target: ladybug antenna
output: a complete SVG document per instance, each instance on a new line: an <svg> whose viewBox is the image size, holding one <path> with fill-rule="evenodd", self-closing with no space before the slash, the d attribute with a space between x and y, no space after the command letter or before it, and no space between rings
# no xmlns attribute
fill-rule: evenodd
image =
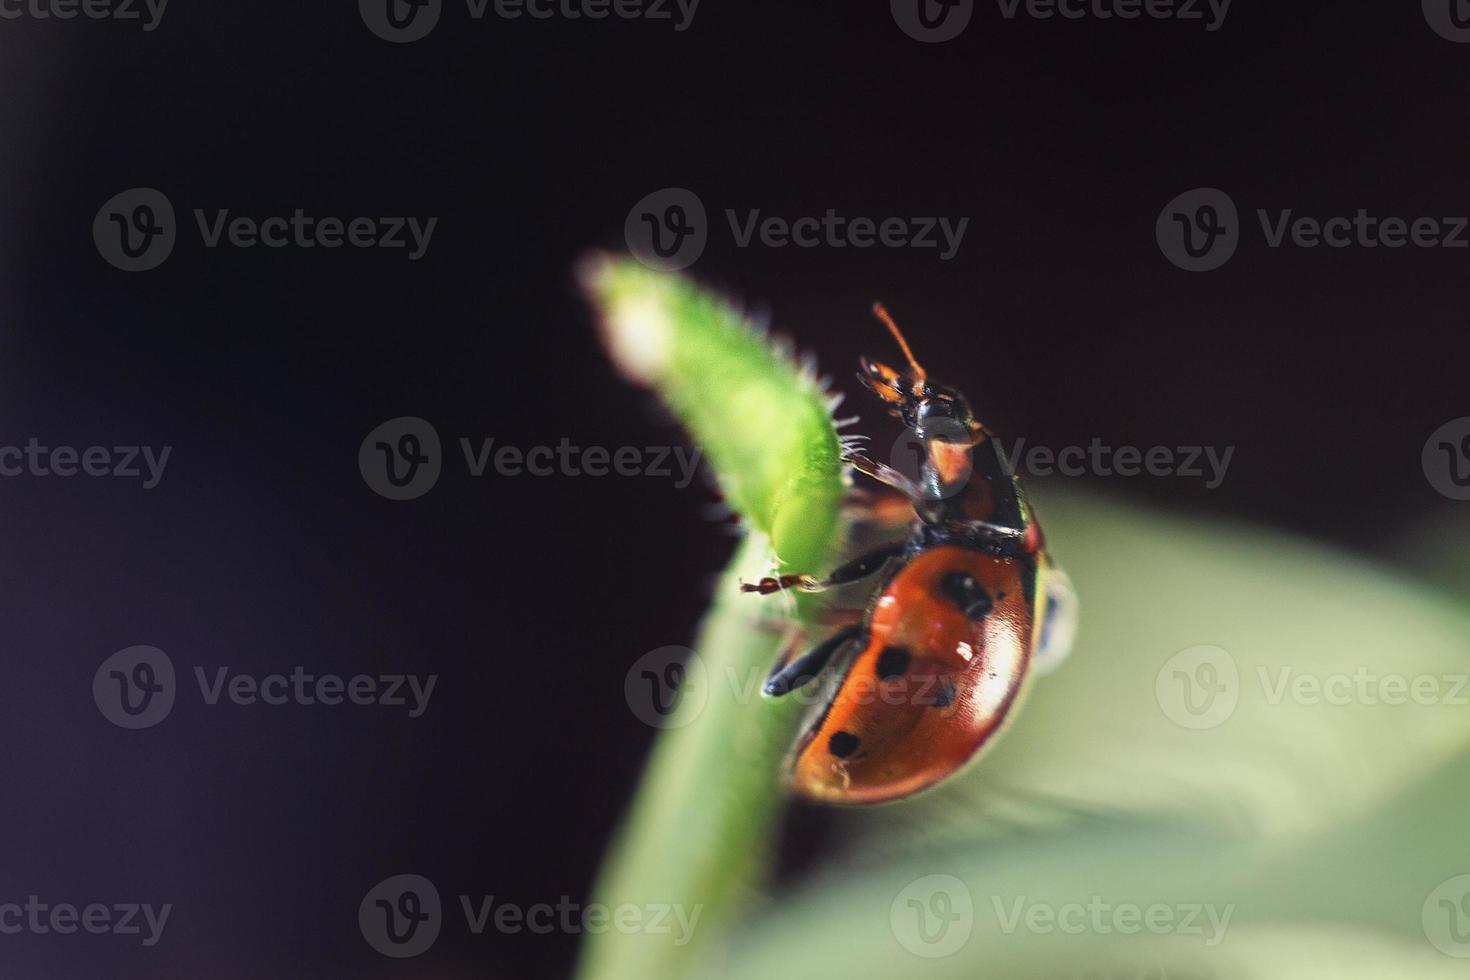
<svg viewBox="0 0 1470 980"><path fill-rule="evenodd" d="M872 309L875 316L885 324L899 345L913 370L915 381L921 383L926 382L927 374L915 358L909 345L885 307L879 302L874 302Z"/></svg>

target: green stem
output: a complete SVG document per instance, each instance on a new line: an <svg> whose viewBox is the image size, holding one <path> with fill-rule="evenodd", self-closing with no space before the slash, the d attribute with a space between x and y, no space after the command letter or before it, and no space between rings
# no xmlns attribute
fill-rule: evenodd
<svg viewBox="0 0 1470 980"><path fill-rule="evenodd" d="M692 662L686 666L686 683L671 728L661 734L631 810L605 865L593 900L614 910L619 906L675 906L693 927L686 936L675 913L669 917L673 935L610 932L588 936L578 974L587 980L661 980L686 976L697 957L714 946L758 889L769 864L770 846L781 806L780 765L793 737L799 706L760 698L758 690L781 643L779 631L753 621L759 598L739 594L736 580L760 574L767 567L766 542L754 535L742 544L720 584L718 596L700 631L695 651L703 676Z"/></svg>
<svg viewBox="0 0 1470 980"><path fill-rule="evenodd" d="M610 928L587 935L577 973L583 980L677 980L717 955L721 942L756 893L769 868L772 840L784 799L779 776L802 707L791 699L771 702L758 693L782 642L780 609L808 613L813 603L742 595L737 585L772 571L810 573L820 570L836 540L845 481L841 449L821 385L728 304L679 277L653 272L630 261L595 256L582 269L584 287L598 309L608 351L627 377L656 391L683 423L711 464L727 502L751 529L720 583L685 672L671 726L660 735L627 818L601 872L592 900L611 910ZM646 918L652 907L672 907L663 932L618 927L618 909L630 905Z"/></svg>

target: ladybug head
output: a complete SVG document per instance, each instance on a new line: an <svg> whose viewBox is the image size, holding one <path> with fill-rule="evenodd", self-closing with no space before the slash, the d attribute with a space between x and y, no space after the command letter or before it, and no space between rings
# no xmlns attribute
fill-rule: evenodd
<svg viewBox="0 0 1470 980"><path fill-rule="evenodd" d="M913 355L906 341L883 306L875 303L874 312L885 324L898 342L911 368L911 373L904 374L879 361L862 358L859 380L882 400L891 414L900 419L923 440L936 439L947 442L973 443L983 428L976 420L965 397L957 390L930 380Z"/></svg>

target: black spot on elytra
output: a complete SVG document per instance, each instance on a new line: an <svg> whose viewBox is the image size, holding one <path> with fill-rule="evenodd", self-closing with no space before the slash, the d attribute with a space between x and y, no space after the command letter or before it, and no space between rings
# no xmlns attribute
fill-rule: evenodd
<svg viewBox="0 0 1470 980"><path fill-rule="evenodd" d="M878 658L876 668L876 672L879 679L884 681L898 679L906 674L911 660L910 652L902 647L888 646L883 649Z"/></svg>
<svg viewBox="0 0 1470 980"><path fill-rule="evenodd" d="M956 690L954 685L948 681L942 681L937 688L934 697L933 706L939 708L946 708L954 702L956 695Z"/></svg>
<svg viewBox="0 0 1470 980"><path fill-rule="evenodd" d="M994 603L991 597L969 572L955 571L945 575L940 584L940 592L962 609L968 618L979 621L991 612Z"/></svg>
<svg viewBox="0 0 1470 980"><path fill-rule="evenodd" d="M846 758L855 752L859 744L859 738L851 733L843 731L838 731L829 738L829 749L831 754L839 758Z"/></svg>

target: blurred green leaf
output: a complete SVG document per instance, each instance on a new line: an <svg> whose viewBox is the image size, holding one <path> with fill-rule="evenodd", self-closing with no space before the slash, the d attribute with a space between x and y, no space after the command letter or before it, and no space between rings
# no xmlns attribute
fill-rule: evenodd
<svg viewBox="0 0 1470 980"><path fill-rule="evenodd" d="M1470 781L1470 617L1463 606L1349 555L1268 531L1168 517L1072 493L1048 492L1040 500L1042 517L1083 598L1082 632L1071 661L1038 683L1001 747L955 781L906 804L838 815L840 845L812 886L787 896L744 930L730 959L700 975L733 979L815 974L850 977L1326 978L1467 976L1470 966L1433 945L1432 932L1456 955L1470 955L1470 877L1470 842L1462 817ZM1016 909L1054 915L1095 905L1168 910L1178 928L1128 935L1109 917L1075 931L1029 926ZM944 958L915 931L922 920L936 936L961 894L943 897L934 874L957 878L969 903L969 938ZM1213 945L1179 925L1193 906L1230 917ZM1200 661L1175 656L1202 645L1225 653L1237 679L1199 674Z"/></svg>
<svg viewBox="0 0 1470 980"><path fill-rule="evenodd" d="M1470 742L1470 690L1452 691L1470 668L1470 609L1347 553L1274 532L1236 524L1189 521L1048 487L1037 503L1055 554L1067 568L1081 597L1082 623L1075 652L1058 671L1038 680L1005 739L982 763L909 807L877 810L853 822L885 836L891 822L916 823L969 836L1031 822L1058 823L1084 812L1174 815L1243 835L1290 838L1315 832L1376 804L1440 765ZM1430 693L1431 704L1415 703L1414 683Z"/></svg>

